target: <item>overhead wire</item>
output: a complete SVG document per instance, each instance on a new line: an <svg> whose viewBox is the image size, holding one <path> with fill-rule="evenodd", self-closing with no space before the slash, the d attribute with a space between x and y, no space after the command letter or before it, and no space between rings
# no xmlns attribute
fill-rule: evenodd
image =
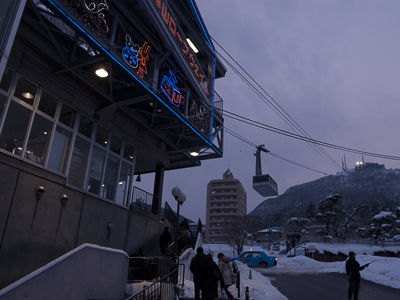
<svg viewBox="0 0 400 300"><path fill-rule="evenodd" d="M283 160L287 162L298 166L312 171L326 175L328 174L325 172L320 171L304 165L291 160L274 153L269 151L267 154L268 154L279 159ZM229 129L225 126L224 128L227 133L246 143L251 146L257 148L257 145L250 141L245 138L232 130Z"/></svg>
<svg viewBox="0 0 400 300"><path fill-rule="evenodd" d="M221 52L217 52L222 60L251 88L263 101L266 104L277 114L281 117L284 122L293 130L297 133L312 139L310 135L283 109L265 90L233 57L213 38L212 38L215 43L227 54L230 59L234 61L245 74L261 89L261 91L255 86L236 68L223 56ZM337 167L341 168L340 164L320 146L312 143L313 142L308 142L311 147L331 163ZM262 93L263 91L272 101L272 102Z"/></svg>
<svg viewBox="0 0 400 300"><path fill-rule="evenodd" d="M250 125L266 130L286 136L296 139L304 141L308 141L319 145L325 147L348 152L374 157L386 159L391 160L400 160L400 157L370 152L341 146L313 139L289 132L260 122L256 121L250 119L228 111L227 110L223 110L225 116Z"/></svg>

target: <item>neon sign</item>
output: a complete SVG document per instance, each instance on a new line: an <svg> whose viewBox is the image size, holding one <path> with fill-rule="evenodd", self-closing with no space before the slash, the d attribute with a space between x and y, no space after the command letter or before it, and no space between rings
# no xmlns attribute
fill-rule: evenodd
<svg viewBox="0 0 400 300"><path fill-rule="evenodd" d="M197 117L197 118L201 120L205 117L209 117L209 111L204 105L200 104L199 106L196 99L194 99L191 107L189 111L189 114L191 118Z"/></svg>
<svg viewBox="0 0 400 300"><path fill-rule="evenodd" d="M104 13L101 11L105 10L109 9L108 3L107 5L106 0L101 0L100 4L95 5L97 4L93 2L88 5L86 1L87 0L83 0L83 2L87 10L91 13L95 15L97 14L98 22L98 26L103 32L108 33L109 29L106 22Z"/></svg>
<svg viewBox="0 0 400 300"><path fill-rule="evenodd" d="M170 101L173 104L178 107L180 106L182 96L179 90L176 86L177 80L173 72L170 69L169 73L172 76L168 77L164 74L163 79L161 85L161 89Z"/></svg>
<svg viewBox="0 0 400 300"><path fill-rule="evenodd" d="M145 42L143 46L143 47L140 48L140 52L139 53L140 57L138 59L139 65L139 69L137 73L142 79L145 73L146 75L147 73L147 61L149 61L149 54L151 47Z"/></svg>
<svg viewBox="0 0 400 300"><path fill-rule="evenodd" d="M135 44L131 41L131 37L127 34L125 37L126 41L126 45L122 52L122 55L126 63L133 68L137 68L138 66L139 61L138 60L138 56L141 50L139 45Z"/></svg>
<svg viewBox="0 0 400 300"><path fill-rule="evenodd" d="M201 87L208 97L210 95L207 78L196 59L191 50L186 43L186 39L184 34L170 12L167 11L170 10L165 0L149 0L154 3L160 13L162 18L168 27L170 33L179 46L187 61L198 81Z"/></svg>
<svg viewBox="0 0 400 300"><path fill-rule="evenodd" d="M142 79L144 76L144 74L147 74L147 61L149 61L149 54L151 47L145 42L142 47L132 42L130 35L127 34L125 37L126 41L126 45L122 51L122 56L124 60L130 67L135 68L140 67L137 73Z"/></svg>

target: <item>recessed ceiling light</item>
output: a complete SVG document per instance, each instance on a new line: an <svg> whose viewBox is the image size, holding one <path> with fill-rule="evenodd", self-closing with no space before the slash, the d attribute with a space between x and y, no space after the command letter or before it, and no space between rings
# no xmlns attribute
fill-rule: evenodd
<svg viewBox="0 0 400 300"><path fill-rule="evenodd" d="M28 92L24 92L23 94L22 92L22 96L28 99L33 99L34 97L34 95Z"/></svg>
<svg viewBox="0 0 400 300"><path fill-rule="evenodd" d="M104 68L100 68L96 70L95 73L97 76L103 78L108 77L108 73Z"/></svg>
<svg viewBox="0 0 400 300"><path fill-rule="evenodd" d="M193 156L197 156L200 154L198 152L194 151L190 152L190 155Z"/></svg>
<svg viewBox="0 0 400 300"><path fill-rule="evenodd" d="M191 48L195 53L198 53L199 52L195 45L193 43L188 37L186 40Z"/></svg>

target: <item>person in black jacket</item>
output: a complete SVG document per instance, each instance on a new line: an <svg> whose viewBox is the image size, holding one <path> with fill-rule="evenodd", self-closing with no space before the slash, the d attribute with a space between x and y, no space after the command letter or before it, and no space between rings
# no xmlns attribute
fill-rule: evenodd
<svg viewBox="0 0 400 300"><path fill-rule="evenodd" d="M360 281L361 277L359 272L369 265L369 263L364 265L360 267L360 265L356 260L356 255L353 251L349 252L349 257L347 261L346 262L346 273L348 277L349 281L348 298L350 300L352 299L353 292L354 294L354 300L358 300L358 295L360 287Z"/></svg>
<svg viewBox="0 0 400 300"><path fill-rule="evenodd" d="M161 254L164 255L165 253L165 251L171 243L171 235L169 231L169 227L165 227L164 230L165 231L161 234L159 242L159 246L161 251Z"/></svg>
<svg viewBox="0 0 400 300"><path fill-rule="evenodd" d="M190 270L193 274L193 279L195 291L195 300L200 300L201 280L202 270L202 266L204 259L207 256L202 252L204 252L202 247L198 247L196 252L198 252L196 256L192 258L190 265Z"/></svg>
<svg viewBox="0 0 400 300"><path fill-rule="evenodd" d="M218 281L222 279L222 275L219 269L217 264L215 263L211 254L207 254L202 265L201 281L202 299L205 300L214 300L215 297L218 297Z"/></svg>

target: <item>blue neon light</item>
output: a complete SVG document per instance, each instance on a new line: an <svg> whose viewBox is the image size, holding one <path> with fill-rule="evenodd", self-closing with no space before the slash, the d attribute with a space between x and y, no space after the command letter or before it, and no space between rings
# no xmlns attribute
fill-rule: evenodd
<svg viewBox="0 0 400 300"><path fill-rule="evenodd" d="M215 50L208 36L204 26L203 23L202 23L198 13L195 6L193 2L193 0L191 0L191 3L193 8L195 12L199 22L208 41L212 49Z"/></svg>
<svg viewBox="0 0 400 300"><path fill-rule="evenodd" d="M74 25L75 25L78 30L84 35L88 37L94 43L112 60L125 70L129 74L143 87L157 99L177 117L192 130L205 142L215 150L215 146L204 137L190 124L184 119L175 111L170 107L160 98L151 90L144 84L136 78L136 76L132 73L112 55L88 33L78 24L73 20L60 8L51 0L42 0L42 2L46 2L49 4L60 13ZM220 151L221 150L217 148ZM212 132L211 135L212 137Z"/></svg>
<svg viewBox="0 0 400 300"><path fill-rule="evenodd" d="M161 89L163 92L173 105L179 107L181 102L181 93L177 87L176 84L178 81L175 75L170 69L169 72L171 76L169 77L168 78L165 74L163 77L161 85Z"/></svg>

